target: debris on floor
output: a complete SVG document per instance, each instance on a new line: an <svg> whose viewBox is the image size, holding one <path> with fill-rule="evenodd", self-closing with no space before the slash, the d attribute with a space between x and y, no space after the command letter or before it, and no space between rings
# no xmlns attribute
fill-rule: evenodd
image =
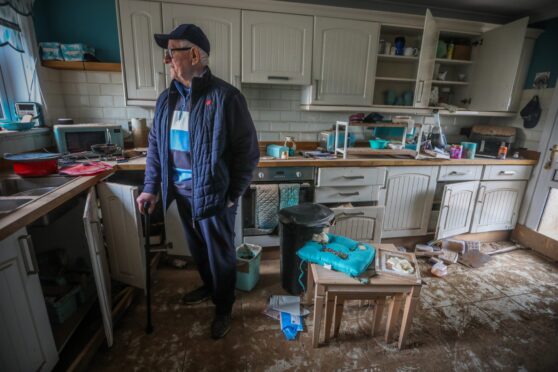
<svg viewBox="0 0 558 372"><path fill-rule="evenodd" d="M287 340L291 341L296 339L298 332L303 331L303 317L309 314L309 310L301 307L299 296L284 296L274 295L269 298L267 306L264 310L264 314L276 320L279 320L281 325L281 329Z"/></svg>

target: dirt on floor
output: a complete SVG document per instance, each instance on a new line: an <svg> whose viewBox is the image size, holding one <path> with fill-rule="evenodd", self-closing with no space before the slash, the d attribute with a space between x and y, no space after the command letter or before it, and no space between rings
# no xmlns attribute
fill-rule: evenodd
<svg viewBox="0 0 558 372"><path fill-rule="evenodd" d="M154 280L153 293L153 319L155 330L152 335L145 335L145 308L143 296L139 296L115 328L114 345L110 350L104 347L96 354L89 368L93 371L329 371L337 370L400 371L422 370L429 371L518 371L555 371L558 365L558 265L527 249L495 255L484 267L473 269L459 264L449 265L447 277L441 278L432 277L425 259L420 262L423 282L420 302L414 317L406 349L399 351L395 340L387 345L381 335L372 339L370 332L373 307L356 301L348 303L344 312L339 336L315 349L311 344L312 320L311 315L305 319L305 331L294 341L286 341L278 322L262 314L270 294L287 294L280 286L280 265L278 260L262 260L260 281L254 290L248 293L238 291L233 313L233 329L223 340L214 341L209 337L214 308L210 301L190 308L179 304L180 296L201 284L196 270L191 265L184 270L161 265Z"/></svg>

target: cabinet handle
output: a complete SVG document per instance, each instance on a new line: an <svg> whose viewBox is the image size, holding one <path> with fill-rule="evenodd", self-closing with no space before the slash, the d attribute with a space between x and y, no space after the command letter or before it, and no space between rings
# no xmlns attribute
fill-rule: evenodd
<svg viewBox="0 0 558 372"><path fill-rule="evenodd" d="M420 80L419 83L418 92L416 100L416 103L420 103L421 102L424 86L424 80Z"/></svg>
<svg viewBox="0 0 558 372"><path fill-rule="evenodd" d="M315 93L315 100L317 101L319 98L319 79L315 79L316 90Z"/></svg>
<svg viewBox="0 0 558 372"><path fill-rule="evenodd" d="M470 173L471 172L463 172L453 171L449 173L449 175L453 175L464 176Z"/></svg>
<svg viewBox="0 0 558 372"><path fill-rule="evenodd" d="M342 212L337 216L349 216L347 217L356 216L360 216L365 215L365 213L361 211L362 212Z"/></svg>
<svg viewBox="0 0 558 372"><path fill-rule="evenodd" d="M31 237L30 235L26 235L18 238L19 245L22 255L25 268L28 275L37 274L39 273L39 269L37 263L32 241Z"/></svg>
<svg viewBox="0 0 558 372"><path fill-rule="evenodd" d="M288 81L290 78L287 76L268 76L268 80L279 80Z"/></svg>
<svg viewBox="0 0 558 372"><path fill-rule="evenodd" d="M514 175L517 173L514 171L500 171L499 174L502 175Z"/></svg>
<svg viewBox="0 0 558 372"><path fill-rule="evenodd" d="M548 151L551 151L551 154L549 159L548 162L545 163L544 168L546 170L551 169L553 165L555 160L556 154L558 154L558 145L553 145L553 147Z"/></svg>
<svg viewBox="0 0 558 372"><path fill-rule="evenodd" d="M478 199L478 203L482 204L483 202L484 204L484 199L486 191L486 185L485 187L484 185L480 187ZM482 198L481 195L481 191L482 193Z"/></svg>
<svg viewBox="0 0 558 372"><path fill-rule="evenodd" d="M365 177L363 175L349 176L343 175L342 177L346 179L364 179Z"/></svg>
<svg viewBox="0 0 558 372"><path fill-rule="evenodd" d="M355 196L359 195L359 192L357 191L355 192L344 192L346 193L341 192L337 193L341 196Z"/></svg>

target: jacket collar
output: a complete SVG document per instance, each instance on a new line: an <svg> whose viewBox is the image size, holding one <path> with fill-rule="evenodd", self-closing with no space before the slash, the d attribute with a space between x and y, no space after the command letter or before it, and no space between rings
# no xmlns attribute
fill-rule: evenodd
<svg viewBox="0 0 558 372"><path fill-rule="evenodd" d="M193 107L199 98L207 89L210 86L212 78L212 74L209 68L210 67L206 67L204 72L201 76L193 78L191 84L190 90L191 100L191 104ZM171 95L172 99L170 107L174 107L177 98L176 94L179 93L176 85L181 84L174 80L171 83L169 90L169 94Z"/></svg>

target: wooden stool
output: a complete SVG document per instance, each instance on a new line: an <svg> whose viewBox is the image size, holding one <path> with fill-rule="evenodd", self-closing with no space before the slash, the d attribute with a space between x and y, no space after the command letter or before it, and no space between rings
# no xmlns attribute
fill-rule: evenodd
<svg viewBox="0 0 558 372"><path fill-rule="evenodd" d="M376 301L374 312L372 331L374 335L378 330L384 305L387 297L391 297L386 327L386 343L391 340L401 304L404 300L404 310L399 337L398 348L402 348L408 333L417 301L420 295L421 283L420 276L414 277L397 277L380 273L376 276L371 278L369 284L363 284L356 279L339 272L328 270L316 264L310 264L308 272L308 282L307 303L312 292L314 296L314 308L313 347L318 347L320 335L321 322L325 308L325 342L329 339L333 320L334 335L338 334L345 300L372 300ZM391 244L379 244L377 248L396 252L395 246Z"/></svg>

